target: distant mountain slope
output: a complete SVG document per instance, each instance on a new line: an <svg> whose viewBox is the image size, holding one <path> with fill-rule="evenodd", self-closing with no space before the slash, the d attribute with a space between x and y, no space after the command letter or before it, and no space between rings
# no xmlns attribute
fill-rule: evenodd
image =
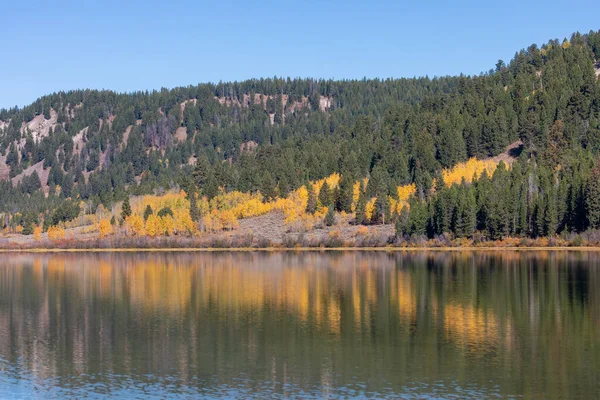
<svg viewBox="0 0 600 400"><path fill-rule="evenodd" d="M478 76L402 79L327 80L276 78L191 86L158 91L121 94L109 91L81 90L55 93L41 98L26 107L0 111L0 211L14 212L32 206L42 210L65 199L77 199L107 206L129 193L143 194L191 184L191 180L210 198L221 190L260 191L268 196L282 196L306 182L338 172L356 177L371 177L370 192L392 191L396 186L414 183L422 194L440 171L470 158L514 160L514 156L502 153L509 144L522 144L522 156L552 163L582 153L596 155L600 147L598 68L600 35L593 31L585 35L575 34L567 41L552 40L540 47L533 45L516 53L510 63L499 62L490 72ZM192 172L196 163L200 165L192 180Z"/></svg>

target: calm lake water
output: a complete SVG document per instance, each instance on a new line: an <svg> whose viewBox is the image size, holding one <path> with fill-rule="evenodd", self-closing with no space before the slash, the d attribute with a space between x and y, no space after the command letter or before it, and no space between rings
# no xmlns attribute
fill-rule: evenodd
<svg viewBox="0 0 600 400"><path fill-rule="evenodd" d="M151 253L16 255L0 254L0 398L104 397L127 398L268 397L291 397L510 398L600 398L600 253L574 252L499 252L395 253L342 252L338 253Z"/></svg>

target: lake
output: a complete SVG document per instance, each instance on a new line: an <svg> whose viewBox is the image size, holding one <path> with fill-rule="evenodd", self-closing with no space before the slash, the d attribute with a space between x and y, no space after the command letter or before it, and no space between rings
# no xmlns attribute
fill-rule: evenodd
<svg viewBox="0 0 600 400"><path fill-rule="evenodd" d="M0 254L0 398L104 397L125 398L371 397L418 398L596 398L600 397L600 252L510 252L348 252L84 253L30 254Z"/></svg>

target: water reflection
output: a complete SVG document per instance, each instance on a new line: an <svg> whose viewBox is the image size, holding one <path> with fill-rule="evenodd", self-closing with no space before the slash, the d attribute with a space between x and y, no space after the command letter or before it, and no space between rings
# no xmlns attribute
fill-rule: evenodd
<svg viewBox="0 0 600 400"><path fill-rule="evenodd" d="M600 368L599 256L594 253L539 252L433 253L388 254L352 252L348 253L182 253L9 255L0 260L0 397L29 397L33 392L60 395L110 394L117 397L197 395L244 397L354 395L458 397L516 396L547 398L588 397L600 394L596 371Z"/></svg>

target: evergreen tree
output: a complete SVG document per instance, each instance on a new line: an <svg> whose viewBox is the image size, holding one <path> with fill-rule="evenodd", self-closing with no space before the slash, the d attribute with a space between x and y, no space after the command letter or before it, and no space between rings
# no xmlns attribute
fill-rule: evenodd
<svg viewBox="0 0 600 400"><path fill-rule="evenodd" d="M276 197L277 191L275 181L270 173L266 172L262 179L261 188L261 193L266 201L271 201Z"/></svg>
<svg viewBox="0 0 600 400"><path fill-rule="evenodd" d="M587 217L590 228L596 229L600 228L600 161L592 170L586 186L585 201Z"/></svg>
<svg viewBox="0 0 600 400"><path fill-rule="evenodd" d="M366 213L366 208L367 200L366 195L363 190L363 185L361 181L359 196L357 202L355 216L355 224L366 224L368 221Z"/></svg>
<svg viewBox="0 0 600 400"><path fill-rule="evenodd" d="M205 157L199 157L196 162L192 175L194 180L195 185L201 190L207 185L212 174L212 170L208 161Z"/></svg>
<svg viewBox="0 0 600 400"><path fill-rule="evenodd" d="M343 174L340 181L338 199L337 197L336 207L337 211L342 212L350 213L352 208L353 194L353 180L347 176L349 174Z"/></svg>
<svg viewBox="0 0 600 400"><path fill-rule="evenodd" d="M314 188L310 182L307 189L308 191L308 198L306 212L310 214L314 214L316 210L317 204L317 200L316 195L314 189Z"/></svg>
<svg viewBox="0 0 600 400"><path fill-rule="evenodd" d="M200 218L201 217L201 213L197 203L196 194L192 192L189 196L190 200L190 216L193 222L197 222Z"/></svg>
<svg viewBox="0 0 600 400"><path fill-rule="evenodd" d="M333 204L332 197L332 193L330 188L327 182L324 182L321 187L319 192L318 199L322 207L328 207Z"/></svg>
<svg viewBox="0 0 600 400"><path fill-rule="evenodd" d="M150 216L154 214L152 207L149 205L147 205L144 211L143 217L145 222L146 221L147 221Z"/></svg>
<svg viewBox="0 0 600 400"><path fill-rule="evenodd" d="M132 214L132 211L130 203L129 196L126 196L124 201L123 202L121 212L121 218L123 221Z"/></svg>
<svg viewBox="0 0 600 400"><path fill-rule="evenodd" d="M403 207L400 212L395 224L395 234L396 238L403 238L408 235L409 228L408 224L409 220L409 211L407 207Z"/></svg>
<svg viewBox="0 0 600 400"><path fill-rule="evenodd" d="M330 205L324 219L324 224L327 226L331 226L335 224L335 210L333 206L331 205Z"/></svg>
<svg viewBox="0 0 600 400"><path fill-rule="evenodd" d="M380 224L384 223L389 222L389 210L387 204L387 200L385 196L381 195L376 198L374 206L374 211L371 219L371 223L376 224ZM388 218L386 221L386 213Z"/></svg>

